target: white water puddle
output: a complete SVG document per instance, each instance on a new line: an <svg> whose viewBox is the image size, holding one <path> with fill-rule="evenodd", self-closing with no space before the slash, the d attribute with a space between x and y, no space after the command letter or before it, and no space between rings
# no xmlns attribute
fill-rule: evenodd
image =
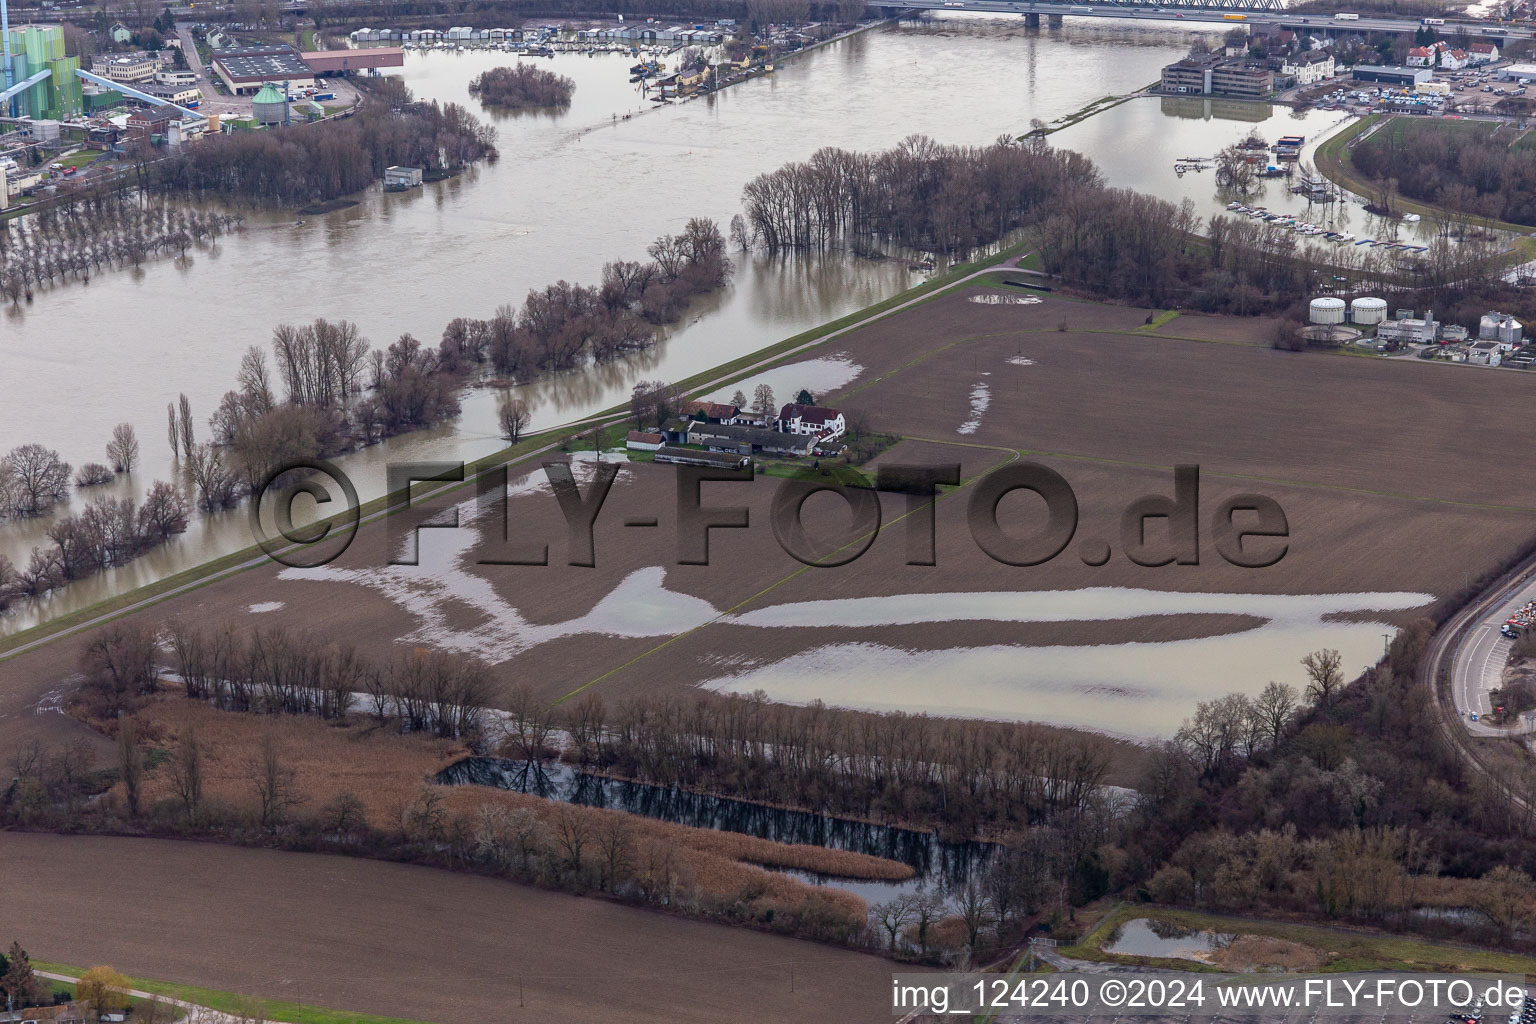
<svg viewBox="0 0 1536 1024"><path fill-rule="evenodd" d="M734 393L740 389L750 405L757 385L766 383L773 389L777 404L793 402L800 391L807 390L817 402L857 379L866 368L846 353L835 354L762 370L734 384L728 385L705 396L705 400L722 403L730 402Z"/></svg>
<svg viewBox="0 0 1536 1024"><path fill-rule="evenodd" d="M984 415L990 404L990 388L986 381L981 381L972 387L970 400L971 418L957 428L957 433L964 435L974 434L978 430Z"/></svg>
<svg viewBox="0 0 1536 1024"><path fill-rule="evenodd" d="M1015 356L1008 359L1007 363L1011 365L1024 367L1036 365L1035 361L1023 356Z"/></svg>
<svg viewBox="0 0 1536 1024"><path fill-rule="evenodd" d="M280 610L285 606L285 602L279 601L266 601L252 604L248 606L248 613L253 614L259 614L272 612Z"/></svg>
<svg viewBox="0 0 1536 1024"><path fill-rule="evenodd" d="M707 661L717 675L701 685L722 692L764 691L771 699L795 704L819 699L836 706L1057 723L1140 737L1171 735L1197 702L1234 690L1255 693L1273 678L1301 686L1300 657L1319 648L1337 648L1347 675L1374 661L1391 626L1368 615L1419 608L1433 600L1429 594L1396 592L1313 595L1265 595L1166 592L1131 588L895 595L788 603L727 615L700 597L668 590L664 566L643 567L625 577L586 614L563 622L535 624L468 564L480 534L476 501L457 505L462 529L422 531L419 566L285 569L279 579L350 583L376 592L413 617L417 626L397 639L404 646L427 646L500 665L541 644L580 634L662 639L715 621L748 628L833 630L940 623L1099 622L1158 616L1241 615L1259 622L1222 635L1165 642L1039 646L999 643L920 651L866 641L821 643L779 659L733 652ZM1336 621L1345 613L1365 614L1368 621ZM521 601L534 608L537 596Z"/></svg>
<svg viewBox="0 0 1536 1024"><path fill-rule="evenodd" d="M981 304L996 305L1030 305L1039 304L1043 301L1040 297L1031 295L1015 295L991 293L981 293L968 296L970 302Z"/></svg>
<svg viewBox="0 0 1536 1024"><path fill-rule="evenodd" d="M760 690L776 701L799 704L819 699L836 706L1031 721L1087 727L1135 737L1171 736L1198 701L1234 691L1256 693L1272 678L1302 687L1301 657L1322 647L1339 649L1348 676L1379 658L1383 636L1394 628L1378 621L1342 622L1329 618L1343 613L1401 611L1429 604L1431 595L1399 592L1321 595L1188 594L1117 588L1091 588L1079 591L908 595L813 602L760 609L730 619L734 623L775 628L823 626L856 627L956 621L1033 622L1104 621L1148 616L1237 614L1258 617L1263 623L1231 634L1156 643L1036 646L996 644L918 652L870 642L832 643L701 684L719 692L749 693Z"/></svg>

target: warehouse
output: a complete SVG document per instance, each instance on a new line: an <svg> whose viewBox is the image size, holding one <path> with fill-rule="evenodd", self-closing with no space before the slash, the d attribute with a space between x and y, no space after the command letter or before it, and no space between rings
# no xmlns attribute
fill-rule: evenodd
<svg viewBox="0 0 1536 1024"><path fill-rule="evenodd" d="M1390 85L1397 87L1413 88L1419 84L1431 81L1433 76L1433 69L1426 67L1379 66L1357 66L1353 72L1353 80L1359 82L1367 82Z"/></svg>
<svg viewBox="0 0 1536 1024"><path fill-rule="evenodd" d="M290 45L233 48L215 51L212 60L212 67L227 88L235 95L252 94L259 91L265 82L287 83L292 91L314 84L314 73Z"/></svg>

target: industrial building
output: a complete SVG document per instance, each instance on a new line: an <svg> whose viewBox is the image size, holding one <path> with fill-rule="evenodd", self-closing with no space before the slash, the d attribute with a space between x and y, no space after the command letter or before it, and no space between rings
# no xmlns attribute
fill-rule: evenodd
<svg viewBox="0 0 1536 1024"><path fill-rule="evenodd" d="M79 116L85 111L80 80L74 73L81 68L79 58L66 56L62 25L30 25L11 29L9 42L14 81L19 83L46 69L52 73L49 77L23 91L13 98L15 116L29 116L35 119L62 120Z"/></svg>
<svg viewBox="0 0 1536 1024"><path fill-rule="evenodd" d="M137 86L153 81L160 66L158 58L150 53L112 54L98 55L93 58L91 72L114 82Z"/></svg>
<svg viewBox="0 0 1536 1024"><path fill-rule="evenodd" d="M212 58L212 68L232 94L240 95L257 93L268 82L287 82L293 89L313 85L315 74L290 45L237 47L215 51Z"/></svg>
<svg viewBox="0 0 1536 1024"><path fill-rule="evenodd" d="M395 46L306 52L301 54L300 58L315 76L345 75L360 71L391 67L404 67L404 50Z"/></svg>
<svg viewBox="0 0 1536 1024"><path fill-rule="evenodd" d="M1433 69L1425 67L1384 66L1355 66L1351 77L1357 82L1367 82L1411 89L1420 83L1432 81Z"/></svg>

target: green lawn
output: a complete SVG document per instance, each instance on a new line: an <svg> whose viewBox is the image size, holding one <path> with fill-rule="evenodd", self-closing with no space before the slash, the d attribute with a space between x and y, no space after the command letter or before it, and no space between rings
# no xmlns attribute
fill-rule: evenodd
<svg viewBox="0 0 1536 1024"><path fill-rule="evenodd" d="M421 1024L410 1019L378 1016L333 1010L299 1003L262 999L216 990L131 977L130 984L135 989L192 1003L228 1013L253 1017L257 1012L268 1021L279 1021L291 1024ZM68 965L33 961L35 967L42 970L79 977L86 969ZM49 980L54 987L71 988L65 983Z"/></svg>
<svg viewBox="0 0 1536 1024"><path fill-rule="evenodd" d="M103 155L99 150L83 149L67 156L59 157L49 161L50 165L54 163L60 163L67 167L71 166L80 167L91 163Z"/></svg>
<svg viewBox="0 0 1536 1024"><path fill-rule="evenodd" d="M1106 952L1105 948L1117 926L1135 918L1151 918L1176 924L1187 929L1268 936L1298 943L1322 953L1324 972L1393 971L1486 972L1536 976L1536 958L1512 953L1435 943L1428 940L1370 930L1224 916L1184 910L1120 904L1075 946L1058 948L1057 953L1070 958L1194 971L1217 971L1221 968L1188 960L1133 956Z"/></svg>

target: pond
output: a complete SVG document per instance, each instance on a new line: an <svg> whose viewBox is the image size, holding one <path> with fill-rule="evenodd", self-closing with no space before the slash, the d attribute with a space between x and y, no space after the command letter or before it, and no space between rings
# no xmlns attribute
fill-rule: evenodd
<svg viewBox="0 0 1536 1024"><path fill-rule="evenodd" d="M783 872L804 881L852 892L875 904L903 892L961 884L974 872L984 868L994 847L984 842L948 842L931 833L700 793L681 789L615 779L583 771L563 763L540 763L490 757L467 757L443 769L434 780L445 785L481 785L535 795L551 800L592 807L609 808L690 827L738 833L787 844L813 845L894 860L912 866L914 878L899 883L839 878L800 871Z"/></svg>
<svg viewBox="0 0 1536 1024"><path fill-rule="evenodd" d="M1190 930L1174 923L1158 919L1138 918L1126 922L1119 927L1105 948L1107 952L1128 955L1201 961L1208 960L1209 955L1228 946L1236 936L1207 930Z"/></svg>

